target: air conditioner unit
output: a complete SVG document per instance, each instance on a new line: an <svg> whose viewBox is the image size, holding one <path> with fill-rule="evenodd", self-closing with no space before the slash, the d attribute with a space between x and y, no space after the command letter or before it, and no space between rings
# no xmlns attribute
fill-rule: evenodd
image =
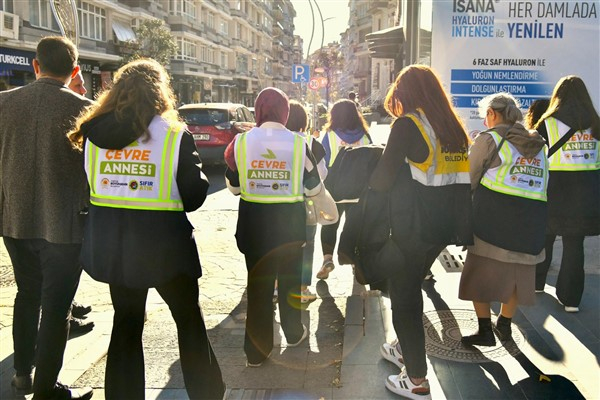
<svg viewBox="0 0 600 400"><path fill-rule="evenodd" d="M14 14L9 13L4 11L0 11L0 37L4 38L13 39L19 39L19 16Z"/></svg>

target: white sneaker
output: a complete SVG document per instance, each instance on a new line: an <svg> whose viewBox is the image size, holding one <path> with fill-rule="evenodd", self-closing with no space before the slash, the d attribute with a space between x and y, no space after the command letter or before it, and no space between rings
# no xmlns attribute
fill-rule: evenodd
<svg viewBox="0 0 600 400"><path fill-rule="evenodd" d="M311 292L307 287L306 289L302 290L301 291L301 303L305 304L313 301L316 300L317 296Z"/></svg>
<svg viewBox="0 0 600 400"><path fill-rule="evenodd" d="M410 399L423 400L430 400L431 398L430 388L428 380L424 380L421 384L417 385L413 384L409 377L408 377L404 368L399 375L391 375L386 379L385 384L386 388L396 394Z"/></svg>
<svg viewBox="0 0 600 400"><path fill-rule="evenodd" d="M334 270L335 266L332 260L325 260L319 272L315 276L319 279L323 279L324 280L328 278L330 272Z"/></svg>
<svg viewBox="0 0 600 400"><path fill-rule="evenodd" d="M304 324L302 325L303 329L303 333L300 339L300 340L295 343L288 343L287 347L296 347L302 343L308 336L308 331L307 327Z"/></svg>
<svg viewBox="0 0 600 400"><path fill-rule="evenodd" d="M395 364L401 369L404 367L402 352L397 338L391 343L385 343L380 347L380 351L383 358Z"/></svg>

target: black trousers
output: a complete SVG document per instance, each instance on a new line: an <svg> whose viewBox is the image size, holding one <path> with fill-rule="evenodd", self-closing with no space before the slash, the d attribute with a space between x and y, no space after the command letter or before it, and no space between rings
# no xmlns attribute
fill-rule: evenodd
<svg viewBox="0 0 600 400"><path fill-rule="evenodd" d="M584 236L563 236L562 241L563 247L562 256L559 273L557 279L556 290L557 298L566 306L579 306L583 294L585 277L584 268ZM546 256L544 261L536 265L536 282L535 286L537 290L542 290L545 284L548 271L551 264L553 253L553 245L557 235L547 235L545 245Z"/></svg>
<svg viewBox="0 0 600 400"><path fill-rule="evenodd" d="M294 343L301 339L303 331L301 320L300 293L303 254L302 249L302 242L296 242L279 247L264 255L245 254L245 258L248 271L247 298L247 310L246 327L244 349L249 363L259 363L265 360L273 349L273 321L274 317L272 297L276 278L278 282L278 303L282 328L288 342Z"/></svg>
<svg viewBox="0 0 600 400"><path fill-rule="evenodd" d="M48 397L55 386L61 368L68 335L70 307L78 286L81 274L79 259L81 244L54 244L41 239L16 239L4 236L4 241L13 266L17 289L14 307L13 324L14 358L14 367L18 375L30 374L35 363L36 369L33 391L36 397ZM43 315L40 321L40 308Z"/></svg>
<svg viewBox="0 0 600 400"><path fill-rule="evenodd" d="M421 244L407 250L406 257L408 261L406 267L402 268L402 272L388 280L388 286L392 312L392 322L401 347L408 376L418 378L426 376L427 370L425 344L425 336L422 319L423 313L423 300L421 288L424 278L434 261L445 246Z"/></svg>
<svg viewBox="0 0 600 400"><path fill-rule="evenodd" d="M220 369L208 337L198 301L199 293L197 280L188 276L182 275L156 289L168 306L177 326L180 359L186 390L190 399L223 399L225 388ZM107 399L144 399L145 385L144 359L142 341L145 307L148 289L134 289L110 284L110 292L115 312L111 337L107 358L105 382L105 395Z"/></svg>

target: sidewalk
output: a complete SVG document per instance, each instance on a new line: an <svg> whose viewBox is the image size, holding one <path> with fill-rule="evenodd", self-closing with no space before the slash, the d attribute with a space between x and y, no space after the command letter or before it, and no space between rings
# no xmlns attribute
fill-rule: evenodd
<svg viewBox="0 0 600 400"><path fill-rule="evenodd" d="M205 222L211 224L210 243L204 237L199 240L205 275L200 281L201 301L208 330L228 386L227 399L400 399L383 387L385 376L399 372L394 365L382 359L379 353L380 343L394 338L388 299L355 283L350 266L338 266L327 281L312 281L319 298L306 307L302 317L310 327L310 339L297 348L287 348L280 329L276 330L276 352L261 368L246 368L243 347L245 308L245 269L241 255L232 247L229 235L230 216L222 212L201 215ZM426 334L430 385L433 399L522 399L575 398L600 399L600 295L600 238L586 238L586 285L580 313L567 314L555 299L553 286L561 253L559 240L556 245L555 256L545 293L537 295L537 305L521 309L512 321L516 346L466 349L459 344L461 334L476 329L476 319L471 304L457 299L461 253L453 247L433 265L434 280L423 284L425 303L424 323ZM95 388L94 399L103 399L105 355L110 337L112 310L106 285L94 281L84 274L76 299L81 302L92 304L95 310L89 316L97 325L92 332L69 340L60 380L74 386L91 386ZM153 289L148 297L148 320L144 334L147 399L187 399L180 368L175 327L167 307ZM0 399L23 399L10 388L12 373L12 304L16 288L10 280L11 269L2 243L0 247ZM539 371L551 378L551 383L539 381Z"/></svg>

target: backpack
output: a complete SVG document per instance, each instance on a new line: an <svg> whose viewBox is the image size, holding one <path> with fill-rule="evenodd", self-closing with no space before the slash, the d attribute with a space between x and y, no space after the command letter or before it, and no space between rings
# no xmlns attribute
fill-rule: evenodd
<svg viewBox="0 0 600 400"><path fill-rule="evenodd" d="M362 192L368 187L368 183L372 172L377 164L385 146L381 145L370 144L365 146L355 147L345 146L340 149L333 164L329 169L324 184L336 202L357 202Z"/></svg>

